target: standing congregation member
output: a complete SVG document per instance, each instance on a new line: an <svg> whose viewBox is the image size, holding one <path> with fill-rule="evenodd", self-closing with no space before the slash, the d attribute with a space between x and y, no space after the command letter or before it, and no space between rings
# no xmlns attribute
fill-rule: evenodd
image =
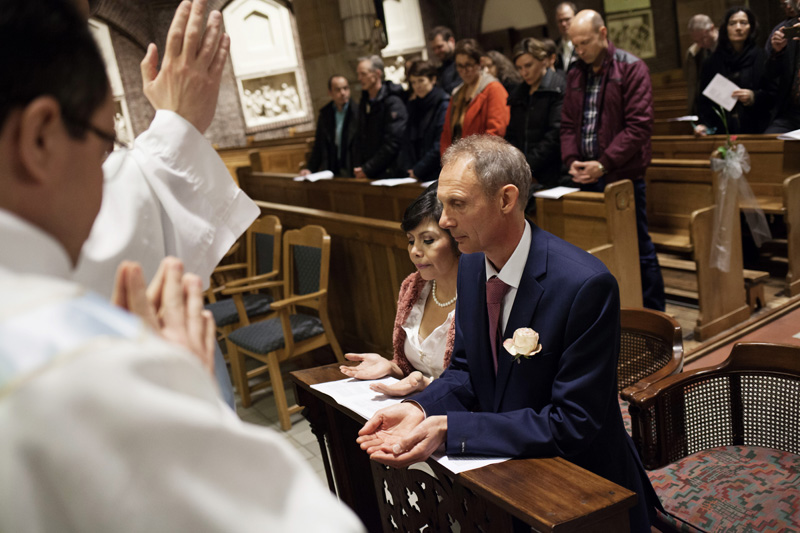
<svg viewBox="0 0 800 533"><path fill-rule="evenodd" d="M481 57L481 67L494 77L498 79L509 94L518 86L522 83L522 78L511 61L502 53L495 50L490 50Z"/></svg>
<svg viewBox="0 0 800 533"><path fill-rule="evenodd" d="M169 255L180 257L188 270L199 275L206 284L213 270L228 250L259 214L259 209L235 183L216 151L203 134L212 122L216 107L223 65L228 54L231 39L221 31L222 17L218 11L211 12L204 32L206 0L195 0L191 17L182 10L177 10L172 28L174 35L158 69L158 49L151 43L141 64L144 94L156 111L150 127L138 137L130 148L113 150L103 164L104 182L102 207L72 275L74 280L105 296L110 296L116 269L123 260L135 260L141 264L146 279L151 279L163 258ZM218 385L228 404L234 407L234 393L222 353L217 346L215 353ZM204 45L196 52L183 43L191 32L200 32ZM74 0L78 8L86 18L98 7L99 1Z"/></svg>
<svg viewBox="0 0 800 533"><path fill-rule="evenodd" d="M557 26L560 36L556 43L557 56L554 66L556 70L559 70L565 73L569 71L578 58L575 54L574 50L574 46L569 36L569 30L572 20L577 12L577 8L575 4L571 2L562 2L556 6L555 15Z"/></svg>
<svg viewBox="0 0 800 533"><path fill-rule="evenodd" d="M350 100L350 88L347 79L340 75L332 75L328 81L328 91L331 101L320 110L318 119L314 145L311 155L305 169L301 170L300 174L304 175L329 169L336 176L352 177L353 159L352 154L355 147L355 139L357 128L357 112Z"/></svg>
<svg viewBox="0 0 800 533"><path fill-rule="evenodd" d="M458 42L455 49L456 67L463 82L453 92L448 109L442 134L440 147L442 155L452 143L462 138L472 135L485 133L504 137L511 116L507 103L508 94L499 81L481 68L480 61L483 51L475 39L465 39Z"/></svg>
<svg viewBox="0 0 800 533"><path fill-rule="evenodd" d="M370 386L374 391L393 396L404 396L425 388L448 367L452 352L455 332L454 321L459 254L458 247L449 232L437 225L443 209L436 196L436 187L432 186L406 209L401 226L407 235L409 257L417 269L403 281L399 293L393 335L393 357L391 361L376 353L346 354L347 359L360 362L356 367L340 366L341 373L354 378L374 380L390 375L400 380L390 385L375 383Z"/></svg>
<svg viewBox="0 0 800 533"><path fill-rule="evenodd" d="M797 17L799 13L796 0L778 0L778 4L783 11L785 16L785 19L776 25L771 31L765 45L765 51L768 57L771 55L774 49L773 41L776 37L775 34L783 28L795 24L791 21ZM782 33L777 39L784 37Z"/></svg>
<svg viewBox="0 0 800 533"><path fill-rule="evenodd" d="M731 93L737 101L732 111L723 110L726 116L728 132L732 134L746 133L753 134L763 133L769 123L769 114L772 104L764 89L763 80L766 63L766 56L763 48L756 45L757 25L755 16L748 7L733 7L727 11L724 17L716 49L704 65L701 74L701 87L705 88L717 74L721 74L740 88ZM725 134L725 126L717 113L719 106L701 93L698 97L698 114L700 122L695 129L695 135L706 135L711 131L721 134Z"/></svg>
<svg viewBox="0 0 800 533"><path fill-rule="evenodd" d="M0 463L3 473L0 489L0 532L165 531L363 531L355 516L335 500L299 455L275 432L243 423L221 402L210 374L215 340L213 320L203 309L201 279L184 273L179 260L165 260L147 295L141 266L123 263L114 299L142 318L115 307L70 280L103 199L103 160L113 148L114 104L101 53L71 0L12 0L0 12L0 47L25 52L4 54L0 59L2 71L15 73L0 80L0 239L5 245L0 264L0 410ZM205 42L202 31L182 32L182 28L198 29L194 19L203 13L182 2L167 41L167 49L198 51ZM223 69L225 54L208 56L212 71ZM314 501L314 513L305 512L309 501Z"/></svg>
<svg viewBox="0 0 800 533"><path fill-rule="evenodd" d="M430 31L428 37L429 43L434 55L437 57L441 64L438 71L437 84L449 94L462 82L458 75L455 64L455 56L454 51L456 42L452 30L444 26L437 26Z"/></svg>
<svg viewBox="0 0 800 533"><path fill-rule="evenodd" d="M409 119L403 150L403 160L409 176L424 182L437 179L441 168L440 161L440 141L450 96L437 84L436 69L426 61L418 60L411 64L408 71L409 82L415 97L407 103Z"/></svg>
<svg viewBox="0 0 800 533"><path fill-rule="evenodd" d="M532 173L532 178L545 187L550 188L559 185L562 179L562 166L560 154L560 131L562 107L566 82L562 73L549 69L548 52L544 43L532 38L527 38L515 47L513 56L514 62L524 81L516 90L509 95L508 102L511 112L511 117L505 138L524 153Z"/></svg>
<svg viewBox="0 0 800 533"><path fill-rule="evenodd" d="M403 88L384 78L384 63L378 55L359 58L357 69L358 78L363 90L358 113L358 133L357 137L359 153L354 172L355 178L370 179L397 178L407 174L400 163L400 153L407 125L407 111L402 98Z"/></svg>
<svg viewBox="0 0 800 533"><path fill-rule="evenodd" d="M687 111L693 115L697 115L697 97L706 88L702 86L700 77L703 66L716 48L718 37L718 31L710 17L703 14L696 14L689 20L688 29L693 42L687 51L684 66L684 72L687 85Z"/></svg>
<svg viewBox="0 0 800 533"><path fill-rule="evenodd" d="M784 34L783 27L800 27L800 19L796 16L783 24L782 28L775 31L771 37L772 51L767 64L766 85L774 106L771 122L765 133L772 134L786 133L800 128L800 38L796 37L789 39ZM800 1L794 0L794 8L800 13Z"/></svg>
<svg viewBox="0 0 800 533"><path fill-rule="evenodd" d="M653 122L652 90L649 72L645 63L628 52L616 48L608 39L608 31L601 16L596 11L586 10L578 13L572 21L569 32L580 60L567 76L567 88L562 112L561 149L563 162L574 182L584 191L603 191L606 184L623 179L633 180L638 242L644 306L663 311L665 307L664 285L654 246L648 232L646 210L645 173L651 158L651 138Z"/></svg>
<svg viewBox="0 0 800 533"><path fill-rule="evenodd" d="M439 224L451 232L462 254L458 272L455 341L449 368L413 399L378 411L359 432L358 443L374 460L397 467L425 460L443 444L447 454L519 457L562 457L637 493L637 505L630 510L631 530L637 532L650 531L650 514L658 501L624 426L617 399L617 359L620 337L618 284L600 260L527 222L523 211L530 182L530 170L522 153L501 138L483 135L464 138L446 151L437 194L444 207Z"/></svg>

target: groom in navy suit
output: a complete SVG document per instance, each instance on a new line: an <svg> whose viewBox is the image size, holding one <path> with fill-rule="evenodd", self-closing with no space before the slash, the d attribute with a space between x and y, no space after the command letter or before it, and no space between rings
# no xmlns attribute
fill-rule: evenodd
<svg viewBox="0 0 800 533"><path fill-rule="evenodd" d="M414 399L380 411L362 428L358 441L374 460L398 467L424 460L444 443L448 454L530 457L559 456L638 493L638 503L630 512L631 531L650 531L650 516L658 501L631 441L625 432L617 399L616 368L620 336L618 287L615 279L600 260L525 221L524 213L531 173L523 154L500 138L489 136L473 136L460 140L445 153L437 192L444 208L439 224L450 231L462 252L458 275L455 342L450 367Z"/></svg>

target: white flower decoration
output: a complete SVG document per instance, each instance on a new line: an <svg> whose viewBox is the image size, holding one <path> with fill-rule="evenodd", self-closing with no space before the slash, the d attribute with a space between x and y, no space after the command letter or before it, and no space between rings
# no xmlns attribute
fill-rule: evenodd
<svg viewBox="0 0 800 533"><path fill-rule="evenodd" d="M507 339L503 342L503 346L514 358L517 363L521 363L520 357L529 358L538 353L542 350L542 346L539 342L539 334L531 328L519 328L514 332L513 339Z"/></svg>

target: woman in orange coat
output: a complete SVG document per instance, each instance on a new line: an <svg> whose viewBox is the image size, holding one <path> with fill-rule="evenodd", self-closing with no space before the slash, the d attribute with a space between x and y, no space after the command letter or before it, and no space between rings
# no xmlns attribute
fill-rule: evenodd
<svg viewBox="0 0 800 533"><path fill-rule="evenodd" d="M489 134L504 137L510 118L510 111L507 103L508 93L497 79L481 69L480 62L483 51L475 39L462 39L455 46L455 66L464 83L454 89L447 112L441 138L440 150L442 154L453 143L461 138L476 134Z"/></svg>

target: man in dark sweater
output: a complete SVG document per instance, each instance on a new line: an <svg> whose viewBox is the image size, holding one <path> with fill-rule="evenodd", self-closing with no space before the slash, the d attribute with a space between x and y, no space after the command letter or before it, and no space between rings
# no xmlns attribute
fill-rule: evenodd
<svg viewBox="0 0 800 533"><path fill-rule="evenodd" d="M441 63L438 72L437 81L437 85L444 89L447 94L452 94L453 89L457 86L462 83L462 81L456 70L454 53L455 47L455 40L452 30L444 26L437 26L430 31L428 37L431 49Z"/></svg>
<svg viewBox="0 0 800 533"><path fill-rule="evenodd" d="M357 112L350 100L350 88L347 79L340 75L332 75L328 82L328 92L332 100L320 110L313 149L306 168L301 171L301 176L323 170L330 170L336 176L353 177L353 153L357 128Z"/></svg>

